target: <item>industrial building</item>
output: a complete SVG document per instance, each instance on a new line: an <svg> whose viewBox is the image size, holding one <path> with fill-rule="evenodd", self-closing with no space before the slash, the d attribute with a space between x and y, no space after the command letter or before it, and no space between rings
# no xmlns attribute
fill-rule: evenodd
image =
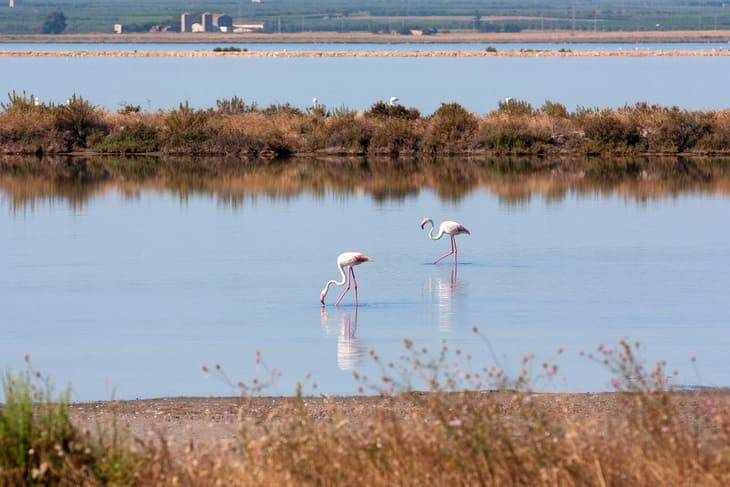
<svg viewBox="0 0 730 487"><path fill-rule="evenodd" d="M193 19L191 14L186 12L181 15L181 20L180 31L183 32L192 32Z"/></svg>

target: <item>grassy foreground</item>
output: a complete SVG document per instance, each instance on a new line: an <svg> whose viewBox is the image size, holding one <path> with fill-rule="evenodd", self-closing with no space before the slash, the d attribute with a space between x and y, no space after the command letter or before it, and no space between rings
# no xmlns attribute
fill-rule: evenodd
<svg viewBox="0 0 730 487"><path fill-rule="evenodd" d="M601 347L587 358L603 364L614 374L611 404L599 414L579 408L592 401L555 401L530 391L534 377L548 380L557 373L556 365L535 363L534 356L524 357L518 377L508 378L500 367L477 368L457 350L442 349L433 357L406 340L407 356L401 364L384 364L376 354L371 354L383 373L376 383L355 374L363 389L378 393L380 397L345 400L334 398L310 399L298 394L273 408L262 407L264 401L250 396L262 392L265 382L230 383L243 394L234 412L235 436L225 441L203 444L191 440L175 448L164 435L135 438L113 421L92 434L70 420L68 404L64 400L52 402L47 388L33 380L32 372L6 376L4 405L0 410L0 482L13 485L444 485L726 485L730 480L730 404L720 392L673 392L662 362L649 371L637 357L641 345L621 342L616 349ZM428 393L414 393L410 384L422 380ZM219 366L204 370L230 382ZM477 389L493 388L501 392L479 393Z"/></svg>
<svg viewBox="0 0 730 487"><path fill-rule="evenodd" d="M79 152L134 154L224 155L238 157L272 159L294 154L387 155L429 156L455 154L683 154L687 153L722 154L730 152L730 111L689 111L642 103L617 109L579 109L571 113L562 104L547 102L538 110L526 102L514 100L501 102L497 110L484 116L475 115L456 103L445 103L431 115L424 116L416 109L377 103L365 112L341 108L332 110L319 106L304 111L287 104L262 108L236 97L218 101L215 109L195 109L184 103L175 109L156 112L142 112L139 106L125 106L115 113L96 107L81 97L72 96L64 105L37 104L29 96L12 93L0 112L0 152L8 154L59 154Z"/></svg>

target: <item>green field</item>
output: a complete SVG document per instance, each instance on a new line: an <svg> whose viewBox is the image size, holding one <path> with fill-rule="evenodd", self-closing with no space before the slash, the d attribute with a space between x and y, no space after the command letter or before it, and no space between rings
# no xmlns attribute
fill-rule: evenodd
<svg viewBox="0 0 730 487"><path fill-rule="evenodd" d="M7 0L0 7L0 34L35 34L45 17L52 10L63 10L68 22L66 33L111 32L114 24L120 22L131 30L146 31L153 24L160 23L179 27L179 14L183 12L219 11L230 14L237 20L265 20L269 31L276 32L325 31L349 32L354 31L388 32L428 27L444 30L517 31L528 29L567 29L604 31L631 30L705 30L730 28L730 3L719 0L659 0L652 3L616 0L578 1L559 0L544 4L529 0L394 0L263 0L258 5L247 1L221 0L152 0L148 2L134 2L127 0L17 0L14 10L7 7ZM437 19L411 18L424 16L456 16L461 18ZM519 16L528 18L491 20L490 16ZM485 17L480 23L476 21L477 15Z"/></svg>

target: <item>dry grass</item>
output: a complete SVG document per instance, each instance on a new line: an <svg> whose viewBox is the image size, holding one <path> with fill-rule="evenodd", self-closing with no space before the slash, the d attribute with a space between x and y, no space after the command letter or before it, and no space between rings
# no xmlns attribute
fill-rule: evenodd
<svg viewBox="0 0 730 487"><path fill-rule="evenodd" d="M558 368L526 355L516 377L508 377L498 366L482 366L480 362L446 346L432 355L405 340L405 358L397 364L384 364L375 353L370 354L383 373L374 382L355 375L362 388L378 393L379 398L346 401L333 398L310 400L297 391L297 396L263 412L258 409L263 402L250 397L263 391L268 380L234 383L219 367L203 368L242 392L236 411L237 434L231 439L202 444L192 440L174 447L164 436L128 437L118 425L92 435L77 430L68 419L68 407L42 396L31 409L28 382L17 381L5 392L7 405L0 412L0 444L19 455L0 457L0 479L13 484L114 485L536 485L554 486L695 485L722 486L730 482L730 406L720 392L673 392L662 362L648 369L639 358L641 346L623 341L614 349L601 347L586 358L603 364L615 375L608 405L599 410L576 409L596 402L554 399L530 391L536 380L551 380ZM2 427L21 417L35 427L21 431ZM63 433L64 441L38 442L53 431ZM412 392L417 383L428 392ZM502 391L498 393L476 392L486 388Z"/></svg>
<svg viewBox="0 0 730 487"><path fill-rule="evenodd" d="M218 101L216 109L195 109L184 103L175 109L151 113L137 112L137 107L126 107L115 114L99 108L78 97L72 97L67 105L34 105L23 95L13 95L0 113L0 153L68 153L74 151L134 154L162 153L184 155L222 155L258 159L271 159L293 154L388 155L394 157L407 155L490 154L635 154L730 154L730 116L727 111L689 111L641 103L617 109L579 109L572 113L559 103L547 102L539 111L527 103L516 100L501 103L497 110L484 116L472 114L456 103L445 103L430 116L423 116L415 109L378 103L365 112L357 112L342 108L329 110L321 106L305 111L286 105L261 108L237 98Z"/></svg>

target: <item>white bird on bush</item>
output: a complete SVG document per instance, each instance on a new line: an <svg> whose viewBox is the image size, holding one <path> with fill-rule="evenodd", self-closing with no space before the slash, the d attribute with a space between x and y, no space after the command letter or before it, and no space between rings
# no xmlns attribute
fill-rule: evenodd
<svg viewBox="0 0 730 487"><path fill-rule="evenodd" d="M318 105L318 100L316 97L312 99L313 108L318 108L319 104Z"/></svg>
<svg viewBox="0 0 730 487"><path fill-rule="evenodd" d="M389 99L389 105L391 106L395 106L399 101L400 100L396 97L394 96Z"/></svg>

